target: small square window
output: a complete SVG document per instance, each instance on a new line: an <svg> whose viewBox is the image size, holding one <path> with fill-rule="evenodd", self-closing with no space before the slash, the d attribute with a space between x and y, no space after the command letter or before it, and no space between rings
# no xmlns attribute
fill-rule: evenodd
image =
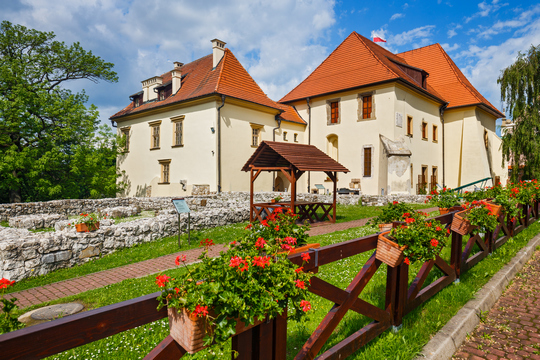
<svg viewBox="0 0 540 360"><path fill-rule="evenodd" d="M339 102L335 101L337 102L331 102L331 123L334 124L338 123L339 121Z"/></svg>
<svg viewBox="0 0 540 360"><path fill-rule="evenodd" d="M262 126L252 124L251 127L251 146L254 147L258 147L260 142Z"/></svg>
<svg viewBox="0 0 540 360"><path fill-rule="evenodd" d="M294 135L294 142L298 142L298 135L296 132Z"/></svg>
<svg viewBox="0 0 540 360"><path fill-rule="evenodd" d="M362 118L364 119L368 119L372 118L372 95L365 95L367 96L363 96L362 100L363 108L363 113Z"/></svg>
<svg viewBox="0 0 540 360"><path fill-rule="evenodd" d="M287 132L283 132L283 141L288 141L287 138Z"/></svg>

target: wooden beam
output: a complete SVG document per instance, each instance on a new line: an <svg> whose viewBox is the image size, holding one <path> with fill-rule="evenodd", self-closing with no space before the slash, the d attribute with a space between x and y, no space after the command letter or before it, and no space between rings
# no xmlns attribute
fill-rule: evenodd
<svg viewBox="0 0 540 360"><path fill-rule="evenodd" d="M165 360L180 359L187 351L182 347L169 335L165 339L158 344L143 360Z"/></svg>

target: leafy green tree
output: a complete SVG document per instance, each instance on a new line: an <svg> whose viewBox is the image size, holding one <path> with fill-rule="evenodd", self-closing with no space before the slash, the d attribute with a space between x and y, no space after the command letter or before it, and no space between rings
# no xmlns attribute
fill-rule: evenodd
<svg viewBox="0 0 540 360"><path fill-rule="evenodd" d="M4 21L0 25L0 201L18 202L70 198L110 196L115 194L116 172L115 162L117 147L115 135L102 129L97 133L99 122L96 106L85 107L88 97L84 92L75 93L63 87L70 80L87 79L96 83L100 80L115 82L119 79L112 69L114 65L85 50L77 43L68 46L61 42L54 40L55 36L52 32L43 32Z"/></svg>
<svg viewBox="0 0 540 360"><path fill-rule="evenodd" d="M502 138L503 162L509 160L514 169L511 180L515 182L521 173L524 179L538 178L540 174L540 97L540 46L532 46L527 53L520 53L515 63L502 71L498 81L501 86L501 97L506 106L507 113L513 120L514 126L512 130L505 133Z"/></svg>

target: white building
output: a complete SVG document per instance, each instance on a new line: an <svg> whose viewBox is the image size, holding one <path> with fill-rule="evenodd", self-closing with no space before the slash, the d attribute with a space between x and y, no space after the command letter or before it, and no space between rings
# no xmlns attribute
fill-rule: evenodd
<svg viewBox="0 0 540 360"><path fill-rule="evenodd" d="M277 103L268 98L249 75L222 41L213 40L213 54L187 64L175 63L175 69L160 76L143 81L143 91L130 96L133 102L110 119L118 123L119 131L129 136L129 152L119 160L119 167L126 172L126 179L130 185L125 195L178 196L191 194L195 185L207 185L211 191L249 191L249 178L240 169L261 140L294 142L315 145L349 169L351 173L339 175L338 188L360 185L364 194L413 193L437 183L456 187L488 177L499 176L504 183L507 176L506 167L501 166L500 139L495 133L495 120L504 116L473 87L441 47L437 44L399 54L393 54L354 31L321 65ZM284 190L290 186L284 176L267 173L257 181L256 191ZM303 176L298 185L300 192L313 189L317 183L330 188L331 181L321 174Z"/></svg>

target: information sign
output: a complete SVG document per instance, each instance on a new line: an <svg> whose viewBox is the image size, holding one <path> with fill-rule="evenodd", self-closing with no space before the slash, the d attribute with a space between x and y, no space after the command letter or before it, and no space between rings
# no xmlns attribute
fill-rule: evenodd
<svg viewBox="0 0 540 360"><path fill-rule="evenodd" d="M181 198L177 199L172 199L173 204L175 207L178 213L190 213L190 210L184 198Z"/></svg>

